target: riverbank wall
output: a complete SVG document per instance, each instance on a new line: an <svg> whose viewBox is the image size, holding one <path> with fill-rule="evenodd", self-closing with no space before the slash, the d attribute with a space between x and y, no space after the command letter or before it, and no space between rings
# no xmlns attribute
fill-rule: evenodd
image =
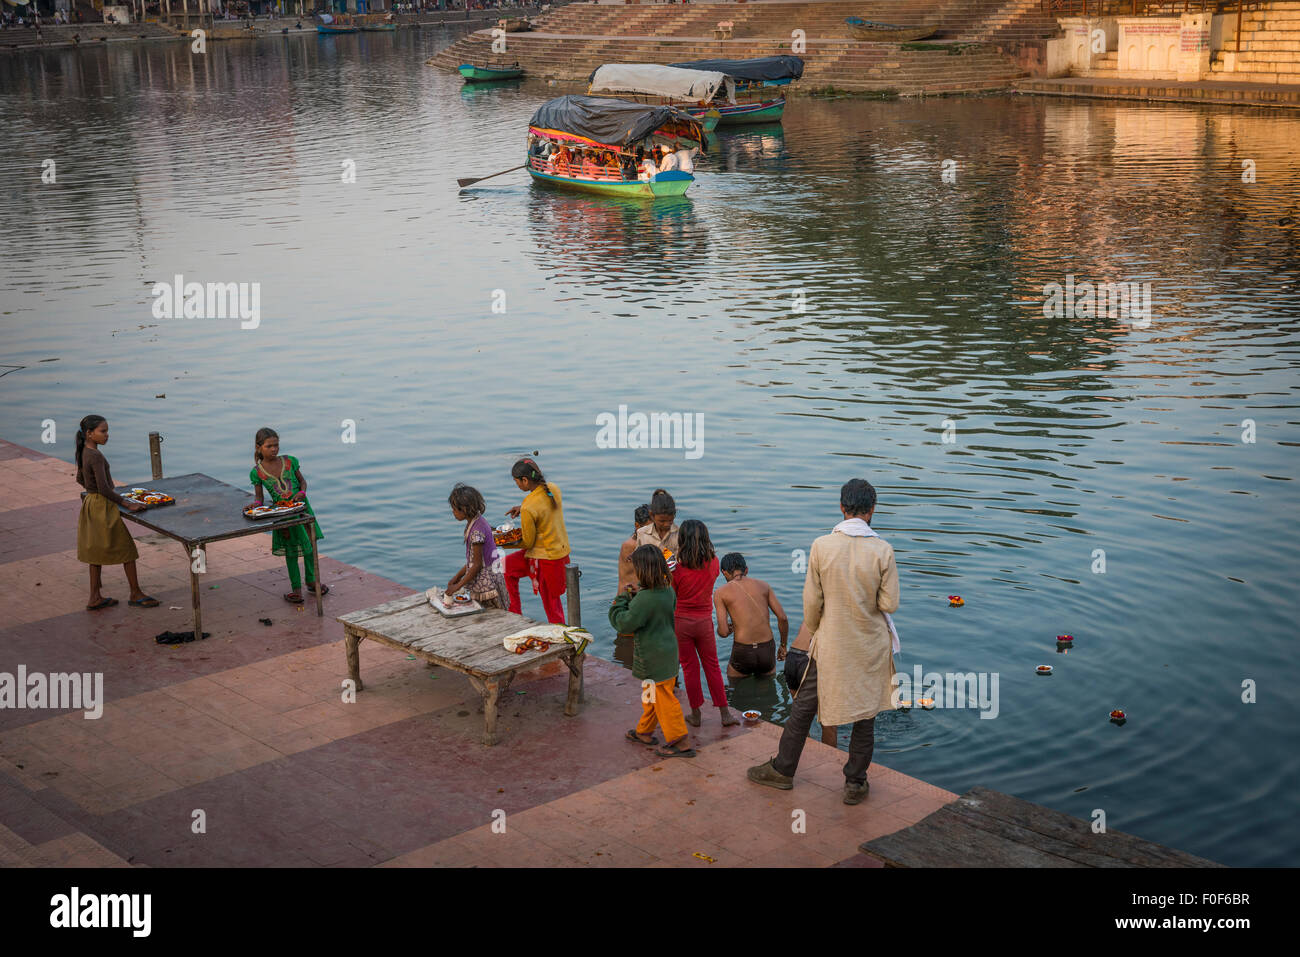
<svg viewBox="0 0 1300 957"><path fill-rule="evenodd" d="M91 47L111 43L174 41L192 41L191 30L203 27L207 39L220 41L245 40L299 33L316 33L315 21L310 18L286 17L248 21L232 20L200 21L196 15L187 28L182 17L177 16L170 24L154 21L127 24L89 23L62 25L44 25L39 32L32 28L11 28L0 30L0 54L75 47ZM504 14L502 10L434 11L393 16L399 29L416 29L467 24L490 27ZM509 8L509 16L528 16L539 11L540 7Z"/></svg>

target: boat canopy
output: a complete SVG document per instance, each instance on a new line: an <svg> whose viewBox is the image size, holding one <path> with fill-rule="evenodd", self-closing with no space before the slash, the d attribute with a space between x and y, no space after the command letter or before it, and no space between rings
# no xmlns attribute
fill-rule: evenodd
<svg viewBox="0 0 1300 957"><path fill-rule="evenodd" d="M680 68L655 64L604 64L591 73L589 93L632 93L656 95L682 100L711 100L719 88L723 87L727 79L723 73Z"/></svg>
<svg viewBox="0 0 1300 957"><path fill-rule="evenodd" d="M720 72L731 78L752 81L787 81L800 78L803 74L804 62L801 57L786 55L736 60L716 59L681 62L670 64L679 68L704 71Z"/></svg>
<svg viewBox="0 0 1300 957"><path fill-rule="evenodd" d="M608 97L584 95L567 95L550 100L539 107L529 122L530 129L542 134L557 134L562 137L589 141L596 144L625 147L642 140L669 124L678 124L687 129L689 138L704 143L704 133L700 121L686 113L671 106L638 103Z"/></svg>

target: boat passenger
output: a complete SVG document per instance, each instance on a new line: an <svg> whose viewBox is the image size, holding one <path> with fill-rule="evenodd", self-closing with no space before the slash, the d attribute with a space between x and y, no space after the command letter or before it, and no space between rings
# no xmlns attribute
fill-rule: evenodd
<svg viewBox="0 0 1300 957"><path fill-rule="evenodd" d="M655 158L652 154L644 156L640 163L639 170L640 168L639 179L645 181L649 181L653 179L659 169Z"/></svg>
<svg viewBox="0 0 1300 957"><path fill-rule="evenodd" d="M694 154L698 151L696 147L679 149L676 154L677 158L678 169L689 174L693 174L694 170L693 159Z"/></svg>
<svg viewBox="0 0 1300 957"><path fill-rule="evenodd" d="M678 169L678 162L676 153L671 147L667 147L664 152L658 168L660 172L663 172Z"/></svg>
<svg viewBox="0 0 1300 957"><path fill-rule="evenodd" d="M573 158L568 148L561 146L552 158L552 164L553 172L559 175L566 176L571 176L571 166L573 162Z"/></svg>
<svg viewBox="0 0 1300 957"><path fill-rule="evenodd" d="M596 161L592 151L585 151L582 166L582 174L584 178L591 179L597 179L601 178L601 170Z"/></svg>

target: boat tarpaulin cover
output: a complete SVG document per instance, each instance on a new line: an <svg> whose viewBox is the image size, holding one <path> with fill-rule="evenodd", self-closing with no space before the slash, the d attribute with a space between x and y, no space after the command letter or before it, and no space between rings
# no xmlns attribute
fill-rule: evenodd
<svg viewBox="0 0 1300 957"><path fill-rule="evenodd" d="M702 140L703 134L698 120L675 108L664 105L650 105L606 97L583 95L565 95L551 100L541 105L530 120L530 127L540 130L550 130L583 138L602 144L626 146L641 140L667 123L676 121L693 125Z"/></svg>
<svg viewBox="0 0 1300 957"><path fill-rule="evenodd" d="M804 63L801 57L787 55L737 60L715 59L673 63L671 66L687 69L718 72L737 79L756 81L768 81L798 79L803 75Z"/></svg>
<svg viewBox="0 0 1300 957"><path fill-rule="evenodd" d="M597 68L590 77L590 92L651 94L682 100L710 100L727 79L723 73L678 68L656 64L606 64Z"/></svg>

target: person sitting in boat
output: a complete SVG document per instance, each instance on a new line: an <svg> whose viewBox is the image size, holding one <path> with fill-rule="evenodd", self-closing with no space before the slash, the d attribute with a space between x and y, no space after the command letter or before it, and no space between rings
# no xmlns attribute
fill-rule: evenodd
<svg viewBox="0 0 1300 957"><path fill-rule="evenodd" d="M670 146L665 149L659 164L658 171L663 172L678 169L678 160L676 152Z"/></svg>
<svg viewBox="0 0 1300 957"><path fill-rule="evenodd" d="M593 151L585 151L583 155L582 170L582 177L588 179L596 179L601 178L601 168L597 163Z"/></svg>
<svg viewBox="0 0 1300 957"><path fill-rule="evenodd" d="M658 171L658 155L660 151L658 147L655 147L650 154L644 156L640 164L640 172L639 179L646 181L652 180Z"/></svg>
<svg viewBox="0 0 1300 957"><path fill-rule="evenodd" d="M683 172L690 174L694 172L693 158L698 149L696 147L679 149L676 154L677 158L677 168Z"/></svg>
<svg viewBox="0 0 1300 957"><path fill-rule="evenodd" d="M562 146L551 156L551 162L552 170L556 175L567 176L571 175L572 155L567 147Z"/></svg>

